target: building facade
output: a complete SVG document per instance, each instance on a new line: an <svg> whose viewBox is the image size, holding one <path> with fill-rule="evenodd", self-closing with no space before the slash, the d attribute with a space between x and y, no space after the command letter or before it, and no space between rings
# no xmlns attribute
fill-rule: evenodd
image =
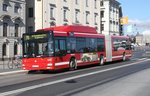
<svg viewBox="0 0 150 96"><path fill-rule="evenodd" d="M143 41L144 37L144 36L140 34L136 35L135 39L136 37L136 44L140 45L144 45L144 41L143 43L144 39Z"/></svg>
<svg viewBox="0 0 150 96"><path fill-rule="evenodd" d="M120 7L121 7L119 2L115 0L101 0L100 7L101 5L101 30L102 34L118 35L120 35L120 32L122 29L121 30L122 26L120 24L120 19L122 15L121 11L122 12Z"/></svg>
<svg viewBox="0 0 150 96"><path fill-rule="evenodd" d="M22 45L21 38L23 33L25 33L25 4L26 6L25 0L0 0L0 58L8 58L12 57L16 55L21 55L22 53Z"/></svg>
<svg viewBox="0 0 150 96"><path fill-rule="evenodd" d="M139 45L149 45L150 44L150 40L149 36L150 38L150 33L148 34L137 34L136 37L136 43Z"/></svg>
<svg viewBox="0 0 150 96"><path fill-rule="evenodd" d="M26 0L27 6L27 29L26 27L27 32L31 32L36 30L39 29L53 26L70 25L82 25L95 27L99 33L101 33L100 30L100 0Z"/></svg>

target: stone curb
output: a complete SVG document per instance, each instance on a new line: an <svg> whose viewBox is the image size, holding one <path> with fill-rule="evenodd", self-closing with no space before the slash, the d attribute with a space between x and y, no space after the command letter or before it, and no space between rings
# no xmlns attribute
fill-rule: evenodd
<svg viewBox="0 0 150 96"><path fill-rule="evenodd" d="M0 76L11 75L11 74L22 73L27 73L29 71L25 70L20 70L16 71L4 72L0 73Z"/></svg>

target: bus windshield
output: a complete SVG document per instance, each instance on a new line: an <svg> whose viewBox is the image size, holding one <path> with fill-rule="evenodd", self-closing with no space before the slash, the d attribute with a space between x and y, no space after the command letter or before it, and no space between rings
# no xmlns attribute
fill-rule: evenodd
<svg viewBox="0 0 150 96"><path fill-rule="evenodd" d="M54 53L53 46L52 33L48 32L45 33L41 32L42 33L34 32L36 33L28 34L24 34L23 37L23 57L44 57L53 56Z"/></svg>

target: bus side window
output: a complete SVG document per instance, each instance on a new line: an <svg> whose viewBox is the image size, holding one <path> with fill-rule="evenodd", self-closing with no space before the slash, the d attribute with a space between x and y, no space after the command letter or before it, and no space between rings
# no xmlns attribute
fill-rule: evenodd
<svg viewBox="0 0 150 96"><path fill-rule="evenodd" d="M55 52L58 52L59 51L58 44L58 40L55 40Z"/></svg>
<svg viewBox="0 0 150 96"><path fill-rule="evenodd" d="M130 40L126 40L127 44L126 46L127 46L126 50L131 50L131 44Z"/></svg>
<svg viewBox="0 0 150 96"><path fill-rule="evenodd" d="M71 38L67 38L67 53L75 53L76 51L76 38L74 37L69 37Z"/></svg>
<svg viewBox="0 0 150 96"><path fill-rule="evenodd" d="M114 39L113 42L113 47L114 51L117 51L120 46L120 43L118 39Z"/></svg>
<svg viewBox="0 0 150 96"><path fill-rule="evenodd" d="M77 52L79 52L83 53L87 50L85 50L86 46L85 41L86 43L86 39L84 38L79 37L79 38L76 39L76 46Z"/></svg>
<svg viewBox="0 0 150 96"><path fill-rule="evenodd" d="M97 39L93 38L86 38L86 46L84 50L86 50L83 52L96 52L97 50Z"/></svg>
<svg viewBox="0 0 150 96"><path fill-rule="evenodd" d="M104 43L104 39L102 38L98 38L97 41L97 50L98 52L102 52L106 49L105 48L104 45L105 47Z"/></svg>
<svg viewBox="0 0 150 96"><path fill-rule="evenodd" d="M62 39L56 39L55 42L55 54L56 56L60 56L64 54L66 54L66 40Z"/></svg>
<svg viewBox="0 0 150 96"><path fill-rule="evenodd" d="M66 51L66 44L65 40L59 40L59 45L60 43L59 47L60 45L60 51Z"/></svg>

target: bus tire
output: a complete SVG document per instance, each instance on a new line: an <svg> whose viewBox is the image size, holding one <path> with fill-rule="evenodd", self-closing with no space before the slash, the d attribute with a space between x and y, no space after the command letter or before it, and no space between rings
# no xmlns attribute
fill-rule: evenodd
<svg viewBox="0 0 150 96"><path fill-rule="evenodd" d="M126 54L124 52L122 60L125 61L126 61Z"/></svg>
<svg viewBox="0 0 150 96"><path fill-rule="evenodd" d="M72 58L70 61L69 66L69 70L72 70L70 71L77 69L77 63L75 58Z"/></svg>
<svg viewBox="0 0 150 96"><path fill-rule="evenodd" d="M104 56L102 55L101 54L100 59L99 65L102 65L100 66L104 65Z"/></svg>

